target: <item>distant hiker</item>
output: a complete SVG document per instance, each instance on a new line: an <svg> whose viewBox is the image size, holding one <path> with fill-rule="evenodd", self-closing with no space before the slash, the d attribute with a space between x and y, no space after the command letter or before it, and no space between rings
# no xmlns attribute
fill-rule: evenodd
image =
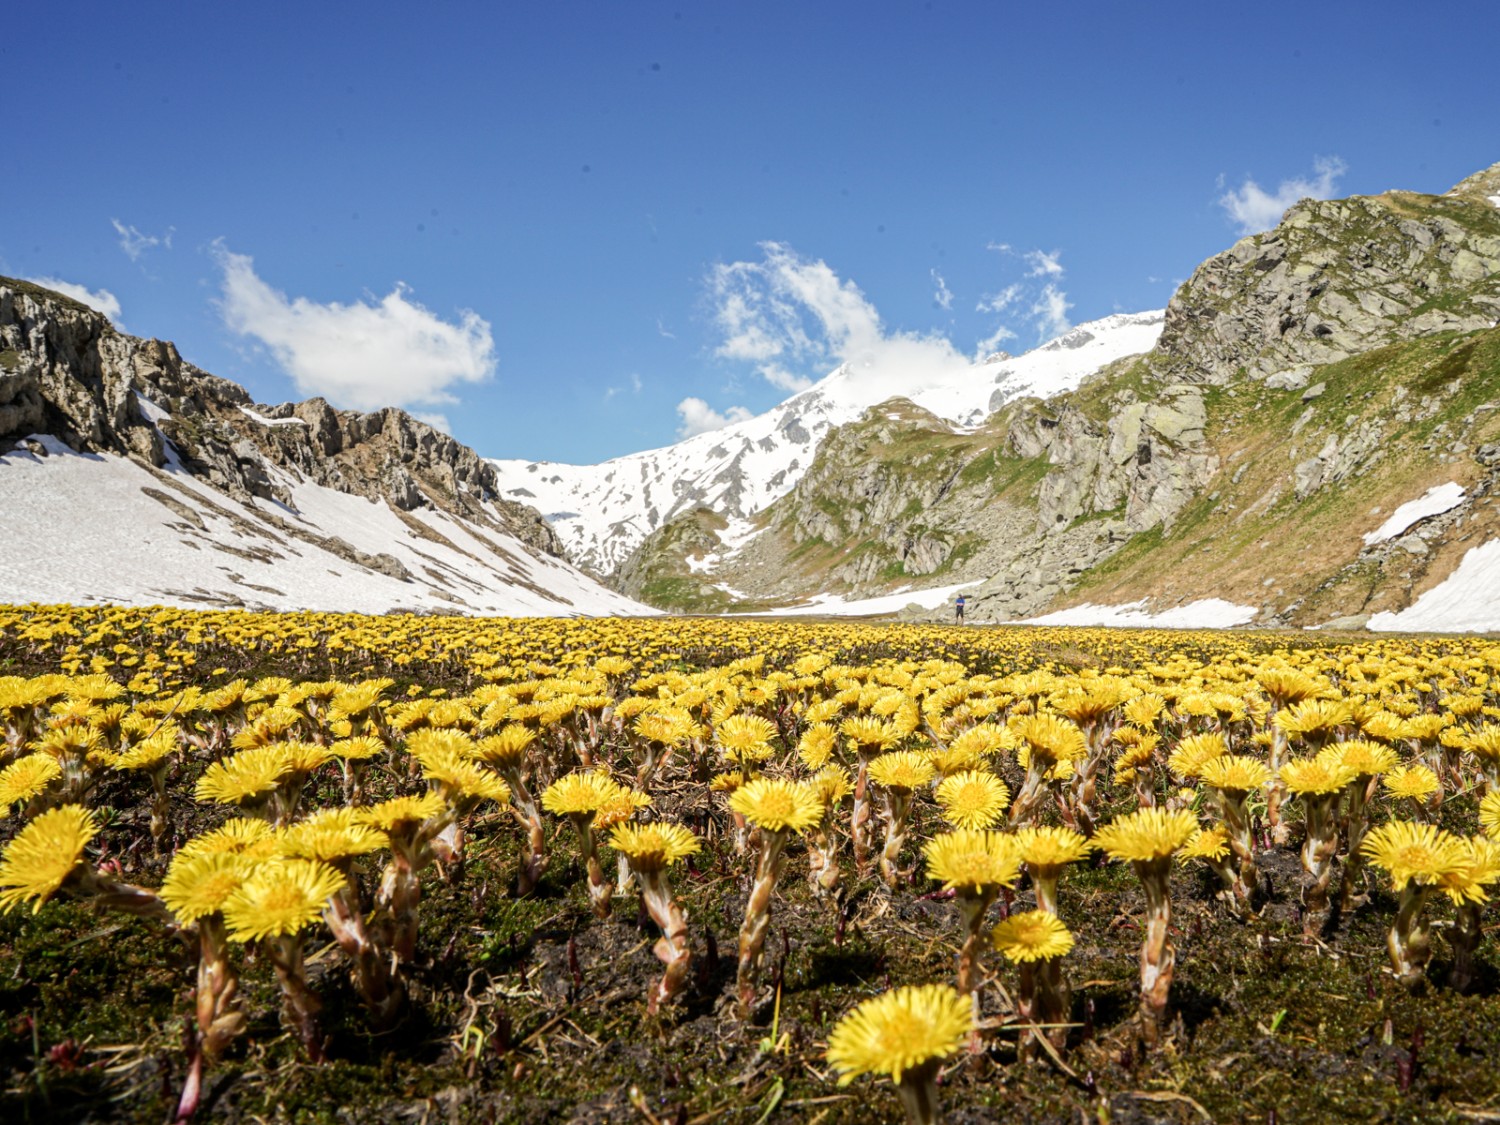
<svg viewBox="0 0 1500 1125"><path fill-rule="evenodd" d="M957 596L955 607L956 615L955 624L963 624L965 611L966 601L965 595L961 594Z"/></svg>

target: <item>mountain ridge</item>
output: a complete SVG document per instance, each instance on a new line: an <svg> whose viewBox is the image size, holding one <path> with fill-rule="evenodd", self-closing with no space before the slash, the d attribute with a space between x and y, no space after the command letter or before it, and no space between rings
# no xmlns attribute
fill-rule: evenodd
<svg viewBox="0 0 1500 1125"><path fill-rule="evenodd" d="M312 597L319 607L456 611L467 609L576 612L580 603L627 613L643 609L571 570L541 513L499 496L494 470L485 460L447 435L394 408L365 414L335 410L322 398L273 406L257 405L243 388L186 363L171 343L121 334L101 313L32 283L0 278L0 459L8 481L40 490L7 504L0 526L12 539L0 562L5 597L70 599L117 590L121 601L152 596L187 603L301 608ZM89 491L101 489L147 529L165 558L195 578L197 586L111 574L106 555L127 545L89 542ZM71 539L75 559L100 558L74 576L83 589L48 580L59 552L47 539ZM85 526L39 528L49 497ZM236 560L233 564L202 565L205 550ZM285 580L295 573L308 585L305 596Z"/></svg>

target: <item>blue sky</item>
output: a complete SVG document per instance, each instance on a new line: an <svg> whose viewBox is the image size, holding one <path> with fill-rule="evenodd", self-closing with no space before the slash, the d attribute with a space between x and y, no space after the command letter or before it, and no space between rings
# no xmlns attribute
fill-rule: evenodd
<svg viewBox="0 0 1500 1125"><path fill-rule="evenodd" d="M1273 217L1298 192L1344 195L1402 188L1437 192L1500 158L1500 91L1493 76L1500 4L1066 4L851 2L666 3L622 2L190 5L29 4L7 14L0 50L6 111L0 273L83 286L132 333L176 340L185 358L273 403L316 393L357 409L390 402L436 417L484 455L589 462L674 441L680 433L768 407L871 341L914 334L947 351L1022 350L1068 323L1161 306L1197 263Z"/></svg>

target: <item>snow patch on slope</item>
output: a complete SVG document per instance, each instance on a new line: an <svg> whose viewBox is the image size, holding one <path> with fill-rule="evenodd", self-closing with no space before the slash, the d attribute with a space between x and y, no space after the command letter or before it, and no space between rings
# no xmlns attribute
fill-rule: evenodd
<svg viewBox="0 0 1500 1125"><path fill-rule="evenodd" d="M635 615L657 612L604 588L559 560L534 555L522 542L497 530L472 528L443 512L422 510L400 515L388 506L272 471L291 494L296 507L243 505L179 470L154 471L139 462L113 455L79 454L51 435L35 435L25 441L46 453L42 457L20 445L0 458L0 545L0 602L85 602L193 607L231 605L280 610L308 609L378 613L399 609L532 616Z"/></svg>
<svg viewBox="0 0 1500 1125"><path fill-rule="evenodd" d="M904 397L960 430L975 428L1004 403L1027 394L1047 398L1074 389L1107 362L1152 349L1163 327L1164 313L1118 314L1082 325L1019 358L1005 356L954 370L900 372L898 377L844 365L813 386L762 414L660 449L627 455L595 466L493 459L503 495L534 505L546 515L573 560L599 573L611 573L655 530L675 516L701 506L742 522L788 492L811 465L818 445L830 430L857 420L867 410L893 397Z"/></svg>
<svg viewBox="0 0 1500 1125"><path fill-rule="evenodd" d="M1454 481L1432 487L1421 497L1403 504L1376 530L1363 536L1363 541L1367 546L1386 541L1399 536L1420 520L1449 511L1462 503L1465 495L1465 489Z"/></svg>
<svg viewBox="0 0 1500 1125"><path fill-rule="evenodd" d="M895 613L914 605L924 609L935 609L952 599L959 591L980 585L981 580L953 585L913 590L908 587L886 595L863 599L849 600L834 594L820 595L801 605L759 612L756 616L862 616Z"/></svg>
<svg viewBox="0 0 1500 1125"><path fill-rule="evenodd" d="M1246 624L1255 617L1256 609L1215 598L1193 602L1157 613L1146 611L1146 600L1115 606L1086 604L1019 622L1020 624L1195 629L1226 628Z"/></svg>
<svg viewBox="0 0 1500 1125"><path fill-rule="evenodd" d="M1372 615L1366 627L1373 631L1500 632L1500 539L1494 539L1467 552L1454 572L1442 583L1423 594L1408 608L1397 613L1386 612Z"/></svg>

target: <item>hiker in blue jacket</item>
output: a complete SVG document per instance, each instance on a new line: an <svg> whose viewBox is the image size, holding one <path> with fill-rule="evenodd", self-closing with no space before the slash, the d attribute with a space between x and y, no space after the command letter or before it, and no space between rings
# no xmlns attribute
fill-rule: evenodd
<svg viewBox="0 0 1500 1125"><path fill-rule="evenodd" d="M965 595L958 594L955 605L956 615L955 624L963 624L965 611L966 601Z"/></svg>

